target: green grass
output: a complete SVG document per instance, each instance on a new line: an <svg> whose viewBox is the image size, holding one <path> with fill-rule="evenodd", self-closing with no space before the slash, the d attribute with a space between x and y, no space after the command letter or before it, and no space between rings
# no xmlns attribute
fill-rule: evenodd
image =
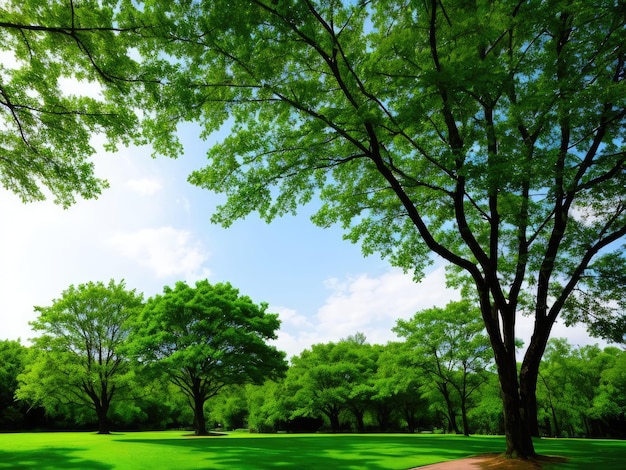
<svg viewBox="0 0 626 470"><path fill-rule="evenodd" d="M503 451L504 437L484 436L418 435L382 434L353 435L349 434L333 435L263 435L240 433L204 438L196 438L179 431L163 432L117 433L109 435L97 435L93 433L34 433L0 434L0 469L79 469L83 470L196 469L360 469L385 470L402 469L484 453ZM551 465L550 469L561 470L596 468L600 470L621 470L626 468L626 441L558 439L536 441L536 447L539 453L572 458L568 463Z"/></svg>

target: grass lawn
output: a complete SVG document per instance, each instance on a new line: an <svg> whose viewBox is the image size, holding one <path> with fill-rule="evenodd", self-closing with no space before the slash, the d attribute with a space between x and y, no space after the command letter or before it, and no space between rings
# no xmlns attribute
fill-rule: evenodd
<svg viewBox="0 0 626 470"><path fill-rule="evenodd" d="M161 432L116 433L109 435L98 435L94 433L31 433L0 434L0 469L72 469L91 470L126 469L175 470L194 469L348 469L397 470L484 453L503 451L504 437L485 436L417 435L388 434L342 435L264 435L239 433L203 438L196 438L180 431ZM548 439L535 442L539 453L572 458L569 462L550 466L554 470L586 469L619 470L626 468L626 441L605 440Z"/></svg>

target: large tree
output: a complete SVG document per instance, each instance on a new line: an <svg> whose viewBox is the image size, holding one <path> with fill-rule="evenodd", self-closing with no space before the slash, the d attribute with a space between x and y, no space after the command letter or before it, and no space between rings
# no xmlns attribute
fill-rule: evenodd
<svg viewBox="0 0 626 470"><path fill-rule="evenodd" d="M285 353L268 344L269 340L275 339L280 323L277 314L267 313L267 303L257 305L228 283L211 284L204 280L196 282L194 288L181 281L173 287L165 286L163 294L149 299L136 324L136 334L132 348L134 356L144 366L164 375L184 393L194 413L194 424L197 435L208 435L204 412L205 402L229 385L252 383L261 384L267 379L278 377L286 371Z"/></svg>
<svg viewBox="0 0 626 470"><path fill-rule="evenodd" d="M112 280L106 285L101 282L71 286L48 307L34 307L40 316L30 324L41 335L33 339L32 358L21 375L17 397L53 411L60 406L86 407L95 412L98 422L98 434L109 434L108 414L113 400L129 390L128 378L131 373L130 360L123 352L129 337L132 322L142 306L142 297L133 290L127 290L123 281L118 283Z"/></svg>
<svg viewBox="0 0 626 470"><path fill-rule="evenodd" d="M169 146L175 121L199 121L208 134L232 119L231 133L208 151L209 165L191 175L191 183L226 194L228 199L212 219L225 225L255 210L268 221L320 196L323 205L313 220L321 226L341 223L348 239L361 242L365 253L378 252L419 277L434 255L455 267L458 281L473 286L494 353L503 394L507 455L529 457L535 454L531 436L537 432L535 392L540 361L555 321L564 313L573 321L615 307L625 292L616 282L595 282L615 270L622 274L626 267L622 246L626 232L624 124L626 115L624 84L626 47L626 11L622 3L611 0L526 1L394 0L341 2L336 0L217 0L209 2L176 2L148 0L135 12L130 1L124 10L130 22L141 16L155 26L140 49L146 70L169 63L173 66L159 95L146 95L148 109L159 108L151 127L157 149ZM533 334L518 372L515 343L516 323L523 312L534 317Z"/></svg>
<svg viewBox="0 0 626 470"><path fill-rule="evenodd" d="M132 57L132 41L138 38L139 28L120 28L113 17L119 9L117 1L79 0L7 0L0 11L0 156L0 184L15 193L25 202L44 199L50 192L56 202L66 207L75 201L75 197L96 198L107 184L96 176L89 158L95 151L91 138L96 134L104 135L107 149L114 149L116 142L129 143L137 134L137 116L131 102L131 91L148 79L137 76L137 63Z"/></svg>

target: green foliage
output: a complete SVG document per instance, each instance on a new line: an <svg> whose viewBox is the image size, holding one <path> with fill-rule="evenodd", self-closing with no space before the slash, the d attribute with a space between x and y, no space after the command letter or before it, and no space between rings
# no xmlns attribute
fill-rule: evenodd
<svg viewBox="0 0 626 470"><path fill-rule="evenodd" d="M282 381L267 381L261 386L249 385L246 386L246 406L248 413L248 426L251 431L258 432L271 432L279 430L280 423L286 422L290 417L292 410L290 406L291 396L287 387L283 385ZM287 371L287 377L289 377L289 371Z"/></svg>
<svg viewBox="0 0 626 470"><path fill-rule="evenodd" d="M472 424L473 428L477 434L496 435L501 435L504 431L504 419L502 407L502 393L499 384L497 374L491 373L488 377L487 381L478 389L474 397L474 401L473 405L468 411L468 419Z"/></svg>
<svg viewBox="0 0 626 470"><path fill-rule="evenodd" d="M341 421L347 413L351 413L355 421L356 429L363 433L364 427L364 416L374 391L372 382L376 365L376 351L371 345L365 342L365 338L361 333L334 343L316 344L294 357L285 381L285 388L294 392L294 411L291 416L316 417L322 415L326 416L331 432L340 431Z"/></svg>
<svg viewBox="0 0 626 470"><path fill-rule="evenodd" d="M540 421L544 423L543 430L548 435L564 437L619 435L624 432L623 420L625 416L626 391L623 368L625 352L611 346L602 350L597 346L572 347L564 338L550 340L539 376L538 399L541 406Z"/></svg>
<svg viewBox="0 0 626 470"><path fill-rule="evenodd" d="M34 307L40 316L31 323L34 330L42 333L33 342L24 373L19 378L21 384L15 396L25 401L45 407L50 413L71 414L77 422L88 422L97 416L100 433L108 432L107 415L113 398L130 391L130 360L124 353L124 347L129 337L132 322L142 306L142 296L126 289L124 282L116 283L112 280L107 284L92 282L70 287L48 307Z"/></svg>
<svg viewBox="0 0 626 470"><path fill-rule="evenodd" d="M137 360L144 366L159 374L165 374L187 397L194 411L196 432L200 434L206 434L203 409L206 400L216 395L226 386L249 383L260 383L269 378L281 376L286 371L285 354L267 344L268 340L275 339L280 323L278 315L265 312L268 304L255 305L249 297L240 295L238 290L226 283L212 285L205 281L197 281L194 288L180 281L173 288L165 286L163 294L149 299L135 326L135 338L132 349Z"/></svg>
<svg viewBox="0 0 626 470"><path fill-rule="evenodd" d="M13 397L18 386L18 375L23 371L27 350L19 341L5 340L0 341L0 429L14 429L20 426L23 418L19 405Z"/></svg>
<svg viewBox="0 0 626 470"><path fill-rule="evenodd" d="M137 117L133 108L131 93L139 84L138 65L133 58L131 38L138 38L135 28L119 29L115 17L120 2L85 0L77 1L55 0L43 2L27 0L4 1L0 16L0 53L2 57L0 68L0 184L15 193L25 202L45 199L47 191L53 194L55 202L67 207L75 202L75 196L95 198L108 183L96 177L89 158L95 151L90 140L94 134L103 134L108 149L114 149L116 142L128 143L137 136Z"/></svg>
<svg viewBox="0 0 626 470"><path fill-rule="evenodd" d="M425 427L431 421L428 409L428 402L423 398L422 388L426 385L428 378L416 364L417 359L414 352L406 343L390 342L383 347L377 359L376 373L373 384L374 392L372 401L379 417L379 427L382 431L386 430L381 418L385 417L385 412L390 414L395 412L401 416L408 432L418 431L420 427Z"/></svg>
<svg viewBox="0 0 626 470"><path fill-rule="evenodd" d="M248 411L247 402L246 390L245 386L230 386L222 389L220 393L210 401L210 405L209 422L225 431L246 427Z"/></svg>
<svg viewBox="0 0 626 470"><path fill-rule="evenodd" d="M467 419L467 410L470 398L488 378L487 369L493 360L493 354L490 348L489 339L483 332L484 326L479 309L467 301L451 302L444 308L435 307L418 312L409 320L399 320L393 330L400 336L406 338L407 346L413 350L415 365L431 378L430 385L444 398L449 429L458 432L455 407L457 399L463 421L463 431L467 436L470 431Z"/></svg>
<svg viewBox="0 0 626 470"><path fill-rule="evenodd" d="M601 373L598 393L594 396L592 412L594 416L601 417L605 419L613 417L621 417L622 420L626 419L626 352L620 351L616 356L614 362L607 364ZM617 353L617 350L612 351Z"/></svg>

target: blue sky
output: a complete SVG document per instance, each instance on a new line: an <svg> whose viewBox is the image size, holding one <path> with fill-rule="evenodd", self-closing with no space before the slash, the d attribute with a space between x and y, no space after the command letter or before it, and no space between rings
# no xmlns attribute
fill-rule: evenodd
<svg viewBox="0 0 626 470"><path fill-rule="evenodd" d="M186 147L185 154L176 160L150 157L151 148L124 148L114 154L99 152L94 159L97 175L109 180L111 186L96 200L80 200L66 211L50 202L22 204L16 196L1 190L0 258L3 268L0 272L0 339L21 339L25 344L34 334L27 323L35 318L33 305L49 306L68 286L92 281L125 280L127 286L149 297L180 280L191 283L206 278L212 283L228 281L256 302L269 302L271 312L279 313L282 323L276 345L291 357L314 343L334 341L362 331L373 344L396 339L391 330L398 318L409 318L420 309L444 305L459 294L445 288L443 266L436 263L420 284L376 256L362 257L359 246L343 240L340 228L320 229L308 220L315 207L304 207L297 216L280 218L268 226L254 215L237 222L227 229L211 224L209 218L223 197L192 186L186 180L190 172L205 165L205 153L212 141L202 142L192 126L186 126L182 137ZM583 328L569 329L557 324L552 336L567 336L572 344L597 343L587 336ZM529 320L519 322L519 337L528 339L531 329Z"/></svg>

